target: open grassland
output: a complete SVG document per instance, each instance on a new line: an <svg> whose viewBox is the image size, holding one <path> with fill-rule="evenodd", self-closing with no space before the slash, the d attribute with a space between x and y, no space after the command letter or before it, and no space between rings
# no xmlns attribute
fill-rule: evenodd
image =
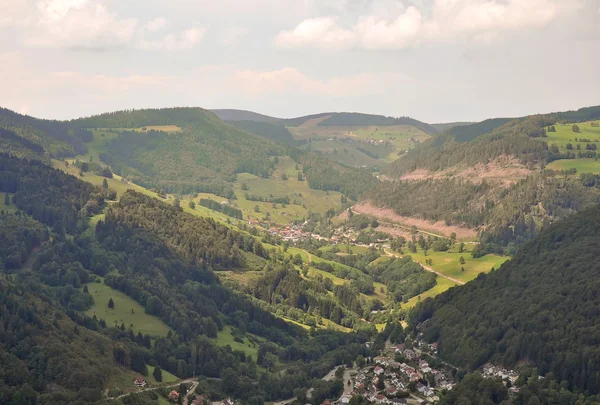
<svg viewBox="0 0 600 405"><path fill-rule="evenodd" d="M237 174L237 181L233 184L237 199L230 202L233 206L242 210L244 218L262 219L268 214L272 221L281 224L287 224L291 221L300 220L308 216L308 211L319 213L325 213L329 208L339 209L341 205L341 193L332 191L311 190L306 181L299 181L297 174L302 169L289 157L280 157L274 173L271 177L267 179L246 173ZM198 201L204 197L222 203L227 199L208 193L199 193L198 197L193 199L197 205L196 210L205 210L207 214L226 221L228 217L223 214L199 206ZM283 205L278 203L255 201L246 198L246 193L251 197L258 197L266 199L288 197L291 203ZM184 200L181 206L187 206ZM285 174L288 180L283 180ZM259 211L255 211L257 206Z"/></svg>
<svg viewBox="0 0 600 405"><path fill-rule="evenodd" d="M214 341L218 345L224 347L228 345L231 346L232 350L238 350L242 351L251 356L255 359L257 358L257 355L259 344L265 340L254 335L247 334L243 339L244 343L241 343L235 340L232 334L232 326L226 325L223 330L218 332L217 337ZM252 336L252 339L256 341L256 342L251 341L247 336Z"/></svg>
<svg viewBox="0 0 600 405"><path fill-rule="evenodd" d="M92 282L87 284L89 292L94 299L94 306L87 311L88 316L96 315L97 319L104 319L107 325L111 326L115 325L119 326L124 322L126 328L132 328L136 334L139 332L153 336L166 336L169 330L168 326L158 318L145 313L144 307L125 294L106 285L103 282L97 283ZM114 303L114 309L108 308L108 302L111 297Z"/></svg>
<svg viewBox="0 0 600 405"><path fill-rule="evenodd" d="M556 144L561 152L567 152L568 150L566 145L570 142L574 148L570 151L577 153L577 145L579 144L582 152L585 152L587 143L595 144L598 149L600 149L600 127L592 127L592 122L596 123L600 123L600 120L598 121L583 122L575 124L579 127L580 132L573 132L573 124L558 124L554 125L556 132L546 132L547 138L539 138L539 139L548 143L548 145Z"/></svg>
<svg viewBox="0 0 600 405"><path fill-rule="evenodd" d="M172 383L178 381L179 379L178 377L172 374L166 370L162 369L162 383ZM145 379L153 384L161 384L153 378L153 374L155 367L147 365L148 371L148 376L143 378L145 378Z"/></svg>
<svg viewBox="0 0 600 405"><path fill-rule="evenodd" d="M429 250L426 256L420 248L417 253L405 252L405 255L410 256L416 261L425 266L431 267L434 270L446 276L465 282L473 280L480 273L487 273L493 268L498 269L500 265L509 259L508 257L500 256L489 254L479 258L472 258L470 247L466 248L462 253L458 253L455 247L447 252L436 252ZM460 260L461 256L465 259L465 264L461 265ZM431 264L427 265L427 260L431 260Z"/></svg>
<svg viewBox="0 0 600 405"><path fill-rule="evenodd" d="M102 186L103 180L106 178L91 172L84 173L82 177L79 174L80 170L72 164L73 160L69 162L69 167L67 167L63 161L52 159L52 166L57 169L61 170L66 173L70 174L82 180L97 186ZM155 193L133 183L126 180L115 174L112 179L107 178L109 188L117 192L117 196L118 198L126 191L130 189L165 201L165 200L161 198Z"/></svg>
<svg viewBox="0 0 600 405"><path fill-rule="evenodd" d="M402 308L411 308L415 306L418 302L427 298L436 296L446 291L450 288L458 285L450 280L437 276L437 285L423 293L408 300L407 303L402 304Z"/></svg>
<svg viewBox="0 0 600 405"><path fill-rule="evenodd" d="M429 135L417 128L409 125L383 126L317 126L321 119L316 120L310 120L297 127L287 127L295 139L302 140L312 139L311 148L330 155L334 159L351 166L365 166L372 167L382 165L398 159L399 154L412 148L418 143L422 142L429 138ZM368 150L368 155L357 148ZM383 140L381 144L372 144Z"/></svg>
<svg viewBox="0 0 600 405"><path fill-rule="evenodd" d="M600 174L600 160L589 158L585 158L581 159L563 159L554 161L547 165L548 169L560 171L563 170L577 169L577 173L587 173Z"/></svg>

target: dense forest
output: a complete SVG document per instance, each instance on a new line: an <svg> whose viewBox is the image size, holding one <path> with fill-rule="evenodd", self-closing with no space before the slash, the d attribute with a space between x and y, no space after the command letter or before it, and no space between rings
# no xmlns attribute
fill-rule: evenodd
<svg viewBox="0 0 600 405"><path fill-rule="evenodd" d="M322 157L314 155L305 155L303 162L303 170L305 174L310 188L321 190L338 191L356 201L362 195L376 185L378 181L371 172L365 169L349 168L332 162Z"/></svg>
<svg viewBox="0 0 600 405"><path fill-rule="evenodd" d="M429 319L424 330L426 340L439 342L438 349L442 358L460 367L475 369L490 360L514 368L519 362L528 362L536 366L540 375L550 374L558 381L565 381L568 389L593 394L600 393L598 337L598 314L600 310L598 267L595 252L600 248L597 233L600 228L600 207L596 206L548 227L534 240L519 250L514 258L499 269L476 279L463 287L452 289L431 300L424 301L418 308L411 321L412 326Z"/></svg>
<svg viewBox="0 0 600 405"><path fill-rule="evenodd" d="M230 124L241 129L259 136L278 142L293 146L297 145L298 143L286 127L281 124L265 122L247 121L229 121Z"/></svg>
<svg viewBox="0 0 600 405"><path fill-rule="evenodd" d="M17 113L0 107L0 127L13 132L27 141L38 146L32 148L34 149L41 147L53 157L58 158L87 153L87 148L84 142L77 133L78 127L72 126L65 122L38 119ZM26 147L32 146L27 143ZM2 137L8 134L4 133ZM6 149L1 149L6 152Z"/></svg>
<svg viewBox="0 0 600 405"><path fill-rule="evenodd" d="M235 198L230 183L235 180L236 173L247 172L262 177L268 177L272 168L272 155L276 156L280 152L276 146L263 139L226 125L215 118L216 122L197 128L169 134L158 131L149 131L145 133L125 132L107 144L107 153L101 154L101 159L112 167L114 172L148 188L159 188L168 192L179 193L209 192L228 198Z"/></svg>

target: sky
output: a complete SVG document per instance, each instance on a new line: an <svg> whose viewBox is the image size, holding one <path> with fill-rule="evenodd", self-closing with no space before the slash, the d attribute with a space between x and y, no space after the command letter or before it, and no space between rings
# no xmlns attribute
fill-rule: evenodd
<svg viewBox="0 0 600 405"><path fill-rule="evenodd" d="M0 0L0 106L41 118L68 119L116 110L184 106L245 109L279 117L293 117L322 112L345 111L412 117L429 123L480 120L492 117L511 117L600 105L600 0L163 0Z"/></svg>

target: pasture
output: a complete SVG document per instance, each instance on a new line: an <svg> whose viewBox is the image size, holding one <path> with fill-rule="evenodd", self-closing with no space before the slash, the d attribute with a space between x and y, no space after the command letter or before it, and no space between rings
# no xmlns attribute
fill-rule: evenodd
<svg viewBox="0 0 600 405"><path fill-rule="evenodd" d="M382 165L398 159L402 152L413 148L416 144L427 140L430 136L416 127L408 125L382 126L317 126L325 117L321 119L310 120L297 127L287 127L296 140L311 140L311 148L327 154L339 162L352 166L362 166L373 167Z"/></svg>
<svg viewBox="0 0 600 405"><path fill-rule="evenodd" d="M179 378L171 373L164 369L162 369L162 383L173 383L179 380ZM144 378L149 382L153 384L162 384L155 380L153 376L153 374L155 367L149 365L147 366L148 370L148 376Z"/></svg>
<svg viewBox="0 0 600 405"><path fill-rule="evenodd" d="M94 304L87 312L88 316L95 316L99 319L104 319L108 326L120 326L123 322L126 328L132 328L136 334L139 332L153 336L166 336L169 330L168 326L158 318L145 313L145 308L127 295L104 284L102 278L100 283L91 282L87 284L88 289L94 300ZM114 309L108 308L108 302L111 297L114 303Z"/></svg>
<svg viewBox="0 0 600 405"><path fill-rule="evenodd" d="M434 297L446 291L450 288L458 285L450 280L438 276L436 280L437 282L436 286L424 292L417 296L411 298L407 302L402 304L402 308L413 308L420 301L430 297Z"/></svg>
<svg viewBox="0 0 600 405"><path fill-rule="evenodd" d="M415 261L427 266L444 275L466 282L473 280L480 273L487 273L493 268L498 269L500 265L509 259L508 257L500 256L489 254L479 258L471 258L471 245L466 245L465 249L462 253L458 253L457 246L447 252L435 252L431 250L427 251L427 255L420 249L415 253L405 252L405 256L411 256ZM460 257L464 258L465 264L460 265ZM431 264L427 265L427 260L431 260Z"/></svg>
<svg viewBox="0 0 600 405"><path fill-rule="evenodd" d="M214 341L218 346L224 347L228 345L234 350L239 350L245 352L247 356L252 356L256 361L258 350L259 344L265 340L254 335L246 334L242 339L243 343L236 341L232 333L232 326L226 325L223 330L218 332L217 337ZM251 336L251 339L248 337Z"/></svg>
<svg viewBox="0 0 600 405"><path fill-rule="evenodd" d="M567 144L571 143L574 148L570 151L577 153L577 145L579 145L581 151L585 152L587 143L595 144L598 149L600 149L600 127L592 127L592 122L600 123L600 120L598 121L583 122L575 124L579 127L580 133L573 132L573 124L558 124L554 125L556 132L550 132L546 131L547 138L538 138L544 141L549 145L556 144L559 148L560 152L564 153L568 151Z"/></svg>
<svg viewBox="0 0 600 405"><path fill-rule="evenodd" d="M592 158L585 158L581 159L565 159L557 160L552 162L546 166L549 169L559 171L565 170L576 169L578 173L587 173L600 174L600 161Z"/></svg>
<svg viewBox="0 0 600 405"><path fill-rule="evenodd" d="M233 206L242 210L244 218L262 219L268 213L272 221L281 224L287 224L291 221L308 217L308 211L320 213L324 213L331 207L337 209L341 207L341 193L332 191L311 190L306 180L298 181L297 172L302 170L300 165L296 171L296 164L290 157L280 157L274 173L270 178L266 179L247 173L238 174L237 179L233 186L237 199L230 202ZM198 203L201 198L208 198L220 203L227 199L208 193L199 193L198 197L193 199L197 203L196 210L210 211L210 216L215 216L222 220L227 220L228 217L220 213L200 207ZM266 200L279 197L288 197L291 203L284 205L278 203L255 201L246 198L246 194L252 197L259 197ZM258 205L259 212L254 211ZM283 180L285 174L288 180Z"/></svg>

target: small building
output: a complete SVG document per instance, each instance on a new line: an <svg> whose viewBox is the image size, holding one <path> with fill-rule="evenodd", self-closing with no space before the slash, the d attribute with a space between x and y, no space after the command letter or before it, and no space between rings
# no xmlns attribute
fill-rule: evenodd
<svg viewBox="0 0 600 405"><path fill-rule="evenodd" d="M135 385L139 387L143 387L146 386L146 383L144 379L140 377L141 378L137 378L134 382Z"/></svg>
<svg viewBox="0 0 600 405"><path fill-rule="evenodd" d="M177 402L179 399L179 393L176 391L174 390L169 393L168 398L170 401Z"/></svg>
<svg viewBox="0 0 600 405"><path fill-rule="evenodd" d="M378 366L376 366L374 370L375 374L380 375L384 373L384 369L382 367Z"/></svg>

